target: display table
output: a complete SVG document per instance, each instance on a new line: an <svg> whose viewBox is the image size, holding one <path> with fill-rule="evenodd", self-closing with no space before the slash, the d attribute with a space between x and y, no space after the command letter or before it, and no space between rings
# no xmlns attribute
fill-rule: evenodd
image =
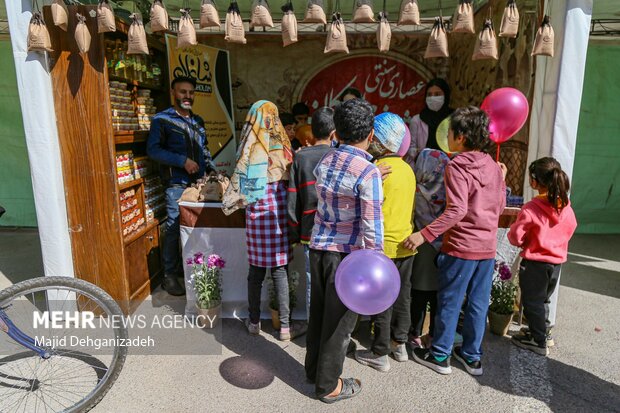
<svg viewBox="0 0 620 413"><path fill-rule="evenodd" d="M247 254L245 226L245 210L239 210L227 217L221 210L221 203L202 203L180 202L180 233L183 262L197 252L201 252L206 255L213 254L218 254L226 261L226 265L222 272L222 318L245 318L248 314L247 289L247 279L249 267ZM289 271L297 271L299 275L299 284L297 290L297 304L293 311L293 318L297 320L306 319L306 309L305 296L306 286L303 248L297 247L293 251L294 259L289 265ZM184 265L187 304L185 313L189 316L196 315L194 290L190 279L192 267ZM261 318L270 318L268 303L268 290L266 282L263 286L261 305L262 313Z"/></svg>
<svg viewBox="0 0 620 413"><path fill-rule="evenodd" d="M224 215L221 209L221 203L202 203L180 202L180 232L183 262L197 252L220 255L226 262L226 266L223 270L222 316L226 318L247 318L248 307L247 300L247 277L249 268L247 256L245 225L245 210L239 210L229 216ZM497 236L498 242L496 259L507 263L511 266L515 263L519 249L509 244L506 235L509 227L516 219L520 208L506 208L500 217ZM305 267L302 247L298 246L293 251L294 260L289 264L289 271L297 271L299 275L299 284L297 290L297 305L293 311L293 317L298 320L306 318L305 288L306 290ZM184 271L187 294L186 315L196 315L195 296L190 277L192 267L184 265ZM262 308L261 318L269 318L268 299L268 289L264 283L261 302Z"/></svg>

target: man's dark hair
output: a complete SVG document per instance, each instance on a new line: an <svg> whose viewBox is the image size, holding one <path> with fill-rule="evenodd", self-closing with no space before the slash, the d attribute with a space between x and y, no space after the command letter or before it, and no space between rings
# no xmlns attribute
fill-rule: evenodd
<svg viewBox="0 0 620 413"><path fill-rule="evenodd" d="M455 110L450 119L450 127L453 131L455 137L461 135L465 138L464 145L467 149L474 150L487 150L490 143L489 136L489 120L487 114L476 106L470 106L459 108Z"/></svg>
<svg viewBox="0 0 620 413"><path fill-rule="evenodd" d="M282 112L279 116L282 126L287 127L285 126L297 124L293 114L286 112Z"/></svg>
<svg viewBox="0 0 620 413"><path fill-rule="evenodd" d="M372 107L368 102L362 99L352 99L343 103L336 108L334 112L334 120L335 128L339 138L346 144L355 144L361 142L366 139L373 129L374 125L374 115Z"/></svg>
<svg viewBox="0 0 620 413"><path fill-rule="evenodd" d="M327 107L321 107L314 112L312 116L312 121L311 125L312 133L316 140L321 140L328 139L330 134L335 130L334 119L334 109Z"/></svg>
<svg viewBox="0 0 620 413"><path fill-rule="evenodd" d="M303 102L299 102L295 104L294 104L292 108L292 112L293 116L304 115L309 115L310 111L309 107L304 103Z"/></svg>
<svg viewBox="0 0 620 413"><path fill-rule="evenodd" d="M358 89L353 87L349 87L344 90L340 95L338 100L342 101L345 96L350 94L351 95L355 96L355 98L362 98L362 93Z"/></svg>
<svg viewBox="0 0 620 413"><path fill-rule="evenodd" d="M192 84L195 89L196 87L196 79L191 77L184 76L181 76L174 78L171 83L171 89L175 89L174 88L177 83L188 83Z"/></svg>

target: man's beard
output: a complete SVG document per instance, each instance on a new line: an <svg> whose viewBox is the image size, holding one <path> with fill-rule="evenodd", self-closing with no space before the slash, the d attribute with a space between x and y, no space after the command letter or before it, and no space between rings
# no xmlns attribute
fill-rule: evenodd
<svg viewBox="0 0 620 413"><path fill-rule="evenodd" d="M193 101L191 101L188 103L181 101L183 100L177 99L177 105L181 108L185 110L190 110L192 109Z"/></svg>

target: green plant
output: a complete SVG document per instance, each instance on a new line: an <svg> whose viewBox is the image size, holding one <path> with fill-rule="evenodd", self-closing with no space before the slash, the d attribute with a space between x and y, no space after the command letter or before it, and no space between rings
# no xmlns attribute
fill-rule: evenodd
<svg viewBox="0 0 620 413"><path fill-rule="evenodd" d="M506 263L501 262L495 264L495 271L492 285L489 310L495 313L508 315L513 313L517 288L514 282L510 268Z"/></svg>
<svg viewBox="0 0 620 413"><path fill-rule="evenodd" d="M296 271L289 271L288 274L289 300L289 309L291 310L296 307L297 300L296 293L297 287L299 283L299 273ZM279 306L277 295L271 274L265 279L268 287L269 301L269 305L271 309L278 310Z"/></svg>
<svg viewBox="0 0 620 413"><path fill-rule="evenodd" d="M190 278L196 294L197 303L200 308L211 308L220 304L222 291L221 284L221 271L225 266L225 262L220 256L213 254L208 256L205 260L204 253L198 252L186 260L186 264L192 266L192 274Z"/></svg>

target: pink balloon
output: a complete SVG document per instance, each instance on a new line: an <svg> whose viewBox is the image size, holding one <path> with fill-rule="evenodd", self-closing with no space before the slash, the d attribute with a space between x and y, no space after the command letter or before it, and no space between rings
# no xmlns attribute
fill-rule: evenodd
<svg viewBox="0 0 620 413"><path fill-rule="evenodd" d="M355 313L363 315L373 315L381 313L391 307L396 300L400 291L400 274L392 260L380 252L368 249L362 249L353 252L344 258L337 268L335 275L335 286L337 294L344 305Z"/></svg>
<svg viewBox="0 0 620 413"><path fill-rule="evenodd" d="M526 121L529 113L529 105L526 97L519 90L512 88L501 88L493 91L485 98L480 108L485 111L489 118L489 123L490 139L499 144L505 142L517 133L522 128Z"/></svg>
<svg viewBox="0 0 620 413"><path fill-rule="evenodd" d="M405 124L405 134L400 146L399 150L397 151L397 155L401 157L405 156L410 146L411 140L411 136L409 128Z"/></svg>

